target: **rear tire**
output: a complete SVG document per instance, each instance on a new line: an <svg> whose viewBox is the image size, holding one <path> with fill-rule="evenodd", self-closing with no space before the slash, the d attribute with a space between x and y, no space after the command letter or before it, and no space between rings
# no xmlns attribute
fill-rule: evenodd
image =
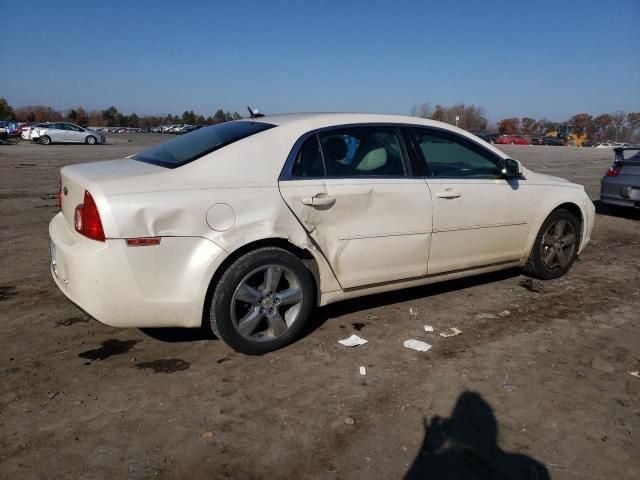
<svg viewBox="0 0 640 480"><path fill-rule="evenodd" d="M576 258L580 240L580 223L576 216L566 209L558 209L551 213L542 225L534 243L530 256L524 268L525 273L533 277L546 280L561 277L567 272Z"/></svg>
<svg viewBox="0 0 640 480"><path fill-rule="evenodd" d="M51 142L51 138L45 135L39 138L39 143L43 145L49 145Z"/></svg>
<svg viewBox="0 0 640 480"><path fill-rule="evenodd" d="M91 135L87 137L86 136L85 143L89 145L93 145L97 143L97 138Z"/></svg>
<svg viewBox="0 0 640 480"><path fill-rule="evenodd" d="M312 275L297 257L284 249L273 247L265 247L250 252L237 259L221 276L215 288L209 309L209 327L214 334L235 350L249 355L258 355L279 349L293 342L305 327L313 307L314 292Z"/></svg>

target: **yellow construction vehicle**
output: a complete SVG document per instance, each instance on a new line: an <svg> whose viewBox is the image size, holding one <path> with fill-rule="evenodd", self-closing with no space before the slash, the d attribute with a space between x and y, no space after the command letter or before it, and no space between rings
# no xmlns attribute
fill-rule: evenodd
<svg viewBox="0 0 640 480"><path fill-rule="evenodd" d="M559 138L565 141L567 146L581 146L587 141L587 137L586 133L577 134L575 125L558 125L557 129L553 131L547 132L546 136Z"/></svg>

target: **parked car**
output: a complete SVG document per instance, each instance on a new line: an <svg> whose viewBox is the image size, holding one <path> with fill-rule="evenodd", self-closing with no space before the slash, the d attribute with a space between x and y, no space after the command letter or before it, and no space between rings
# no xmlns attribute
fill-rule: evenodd
<svg viewBox="0 0 640 480"><path fill-rule="evenodd" d="M254 355L283 347L299 336L315 307L346 299L519 266L538 279L560 278L589 241L594 221L594 206L583 187L555 177L534 173L496 148L465 131L440 122L410 117L363 114L291 114L228 122L204 128L152 147L126 159L65 166L61 171L60 211L49 224L52 277L65 295L100 322L119 327L205 327L238 351Z"/></svg>
<svg viewBox="0 0 640 480"><path fill-rule="evenodd" d="M604 141L606 142L597 143L594 147L594 148L601 149L605 149L626 148L630 147L632 146L628 143L624 143L609 141Z"/></svg>
<svg viewBox="0 0 640 480"><path fill-rule="evenodd" d="M7 137L16 137L20 136L21 132L21 128L19 123L14 121L0 121L0 131Z"/></svg>
<svg viewBox="0 0 640 480"><path fill-rule="evenodd" d="M31 132L31 139L37 139L41 144L46 145L53 143L73 143L100 144L105 142L105 137L102 133L87 129L81 127L71 123L61 122L47 124L36 128Z"/></svg>
<svg viewBox="0 0 640 480"><path fill-rule="evenodd" d="M601 180L601 202L608 205L640 208L640 147L618 147L614 149L615 155L615 159L613 164L607 171ZM634 151L635 154L625 155Z"/></svg>
<svg viewBox="0 0 640 480"><path fill-rule="evenodd" d="M496 142L496 138L501 135L500 134L494 133L476 133L475 135L479 137L488 143L493 144L497 143Z"/></svg>
<svg viewBox="0 0 640 480"><path fill-rule="evenodd" d="M181 135L184 134L189 133L193 131L197 130L203 127L203 125L187 125L189 126L185 126L177 132L177 133Z"/></svg>
<svg viewBox="0 0 640 480"><path fill-rule="evenodd" d="M566 141L561 138L555 137L543 137L542 142L543 145L554 146L566 146Z"/></svg>
<svg viewBox="0 0 640 480"><path fill-rule="evenodd" d="M45 123L32 123L26 125L22 127L21 138L24 140L31 140L31 136L35 129L42 127L46 125Z"/></svg>
<svg viewBox="0 0 640 480"><path fill-rule="evenodd" d="M529 141L522 137L517 135L501 135L496 138L494 144L509 144L526 145L530 145Z"/></svg>
<svg viewBox="0 0 640 480"><path fill-rule="evenodd" d="M163 127L162 133L172 133L179 128L183 127L181 126L183 125L179 125L175 124L177 125L171 125Z"/></svg>

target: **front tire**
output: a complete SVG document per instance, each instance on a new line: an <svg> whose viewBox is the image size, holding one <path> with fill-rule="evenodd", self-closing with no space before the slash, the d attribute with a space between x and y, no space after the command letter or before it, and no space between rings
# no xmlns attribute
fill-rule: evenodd
<svg viewBox="0 0 640 480"><path fill-rule="evenodd" d="M245 354L258 355L279 349L293 342L305 327L313 307L314 291L311 273L296 256L283 249L274 247L265 247L250 252L237 259L223 274L215 287L209 310L209 327L214 334L234 349Z"/></svg>
<svg viewBox="0 0 640 480"><path fill-rule="evenodd" d="M96 137L89 135L91 136L86 137L85 142L86 144L90 145L94 145L98 142L97 141Z"/></svg>
<svg viewBox="0 0 640 480"><path fill-rule="evenodd" d="M49 145L51 142L51 138L45 135L39 138L39 143L43 145Z"/></svg>
<svg viewBox="0 0 640 480"><path fill-rule="evenodd" d="M561 277L567 272L576 258L580 239L580 223L574 214L564 209L558 209L551 213L542 226L537 236L529 258L524 268L525 273L533 277L546 280Z"/></svg>

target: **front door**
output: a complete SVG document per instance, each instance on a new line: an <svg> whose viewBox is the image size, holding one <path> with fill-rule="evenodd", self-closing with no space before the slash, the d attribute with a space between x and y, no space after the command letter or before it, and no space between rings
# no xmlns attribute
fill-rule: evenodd
<svg viewBox="0 0 640 480"><path fill-rule="evenodd" d="M72 143L84 142L84 136L85 138L84 130L72 124L66 123L63 124L65 129L64 134L65 142L74 142Z"/></svg>
<svg viewBox="0 0 640 480"><path fill-rule="evenodd" d="M286 178L280 181L281 194L308 234L322 251L343 288L348 289L426 275L431 229L431 199L427 185L422 178L411 178L404 146L398 129L391 127L356 127L322 132L310 136L302 145Z"/></svg>
<svg viewBox="0 0 640 480"><path fill-rule="evenodd" d="M418 155L422 156L427 166L427 181L432 195L433 209L433 233L428 270L429 275L507 262L522 259L530 224L532 194L525 179L506 179L502 173L502 162L499 157L478 143L464 137L435 129L423 128L412 128L411 133Z"/></svg>

